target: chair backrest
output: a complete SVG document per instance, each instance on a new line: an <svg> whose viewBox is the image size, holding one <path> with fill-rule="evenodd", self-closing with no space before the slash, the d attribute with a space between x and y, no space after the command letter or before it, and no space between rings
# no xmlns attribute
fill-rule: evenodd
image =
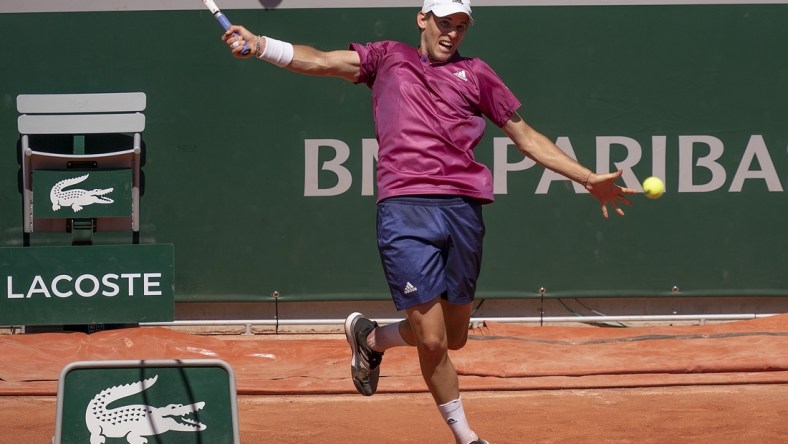
<svg viewBox="0 0 788 444"><path fill-rule="evenodd" d="M145 119L142 113L146 106L146 97L144 93L111 93L109 94L72 94L50 95L18 95L17 100L17 110L21 114L18 119L18 127L20 134L88 134L111 133L141 133L145 126Z"/></svg>
<svg viewBox="0 0 788 444"><path fill-rule="evenodd" d="M128 93L19 95L17 99L18 127L21 139L23 195L24 233L69 231L68 221L78 219L94 219L96 231L139 231L140 168L142 147L141 134L145 127L146 94L139 92ZM57 182L63 189L86 180L85 187L91 186L84 174L92 176L91 181L104 176L101 192L130 193L121 200L106 196L93 198L93 203L123 203L125 207L114 211L107 205L91 205L89 209L81 204L68 202L72 208L56 213L61 207L57 196L66 196L66 190L57 195L52 183L36 183L35 178L63 179ZM85 154L85 135L126 135L131 143L92 154ZM65 135L73 137L73 152L67 153L47 147L47 136ZM126 178L124 170L130 179L117 190L103 182ZM72 190L72 195L86 190ZM40 190L44 184L51 190Z"/></svg>

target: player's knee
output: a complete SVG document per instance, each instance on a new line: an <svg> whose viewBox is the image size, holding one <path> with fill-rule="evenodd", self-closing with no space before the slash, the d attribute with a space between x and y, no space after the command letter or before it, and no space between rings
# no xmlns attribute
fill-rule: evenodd
<svg viewBox="0 0 788 444"><path fill-rule="evenodd" d="M439 335L428 335L421 339L421 347L424 352L431 355L439 355L444 354L447 350L447 342L445 338Z"/></svg>

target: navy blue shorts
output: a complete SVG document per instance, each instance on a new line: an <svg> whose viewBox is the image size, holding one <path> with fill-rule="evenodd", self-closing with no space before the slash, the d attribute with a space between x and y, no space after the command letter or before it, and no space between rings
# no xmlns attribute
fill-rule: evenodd
<svg viewBox="0 0 788 444"><path fill-rule="evenodd" d="M427 302L437 297L443 297L453 304L465 304L473 301L480 270L485 230L482 214L482 205L475 199L452 196L405 196L388 198L377 205L377 230L378 246L384 270L396 308L402 310Z"/></svg>

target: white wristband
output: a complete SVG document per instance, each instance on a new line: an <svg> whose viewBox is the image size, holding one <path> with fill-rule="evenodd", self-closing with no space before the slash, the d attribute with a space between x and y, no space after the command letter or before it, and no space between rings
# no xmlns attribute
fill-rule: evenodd
<svg viewBox="0 0 788 444"><path fill-rule="evenodd" d="M293 45L290 43L274 39L266 36L264 49L261 54L258 50L257 58L272 63L279 67L286 67L293 60L294 52Z"/></svg>

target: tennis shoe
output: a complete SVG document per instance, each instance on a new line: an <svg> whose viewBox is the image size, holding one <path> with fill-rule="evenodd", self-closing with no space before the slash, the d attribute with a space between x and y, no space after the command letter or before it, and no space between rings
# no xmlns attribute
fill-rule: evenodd
<svg viewBox="0 0 788 444"><path fill-rule="evenodd" d="M489 444L488 441L487 441L483 439L478 439L474 441L468 444Z"/></svg>
<svg viewBox="0 0 788 444"><path fill-rule="evenodd" d="M379 367L382 359L383 353L372 350L367 344L367 336L377 327L377 323L368 319L363 317L362 313L354 312L345 321L344 328L347 340L351 348L352 355L351 362L351 375L356 389L362 394L366 396L371 396L376 392L379 379L380 368Z"/></svg>

